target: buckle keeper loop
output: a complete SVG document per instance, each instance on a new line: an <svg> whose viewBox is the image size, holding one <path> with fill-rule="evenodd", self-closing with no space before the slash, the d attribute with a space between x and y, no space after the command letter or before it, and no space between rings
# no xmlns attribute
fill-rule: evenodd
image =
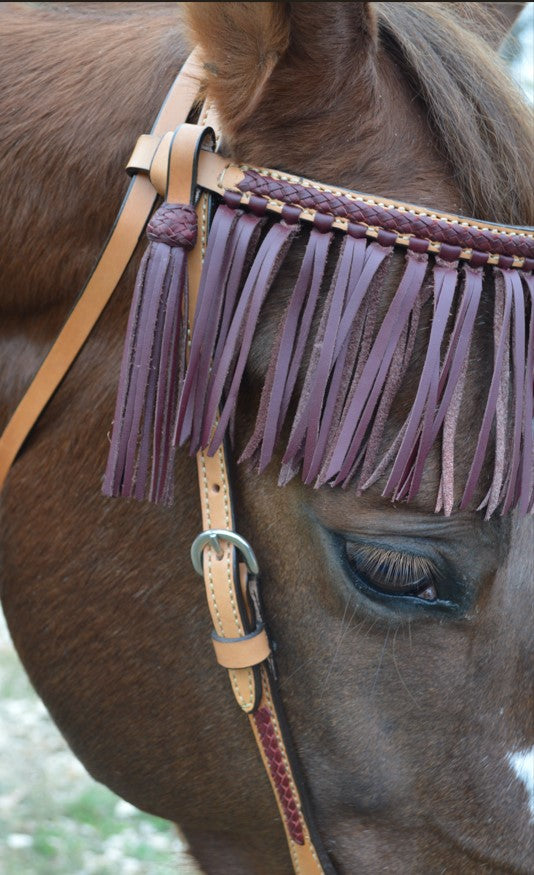
<svg viewBox="0 0 534 875"><path fill-rule="evenodd" d="M212 632L212 640L217 660L225 669L234 669L249 668L262 662L269 657L271 650L264 624L260 622L252 633L235 638L227 638L219 636L216 632Z"/></svg>

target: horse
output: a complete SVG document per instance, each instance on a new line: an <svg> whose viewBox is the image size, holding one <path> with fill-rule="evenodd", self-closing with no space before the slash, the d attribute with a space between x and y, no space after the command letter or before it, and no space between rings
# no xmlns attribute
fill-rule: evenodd
<svg viewBox="0 0 534 875"><path fill-rule="evenodd" d="M266 3L130 4L6 4L2 5L4 130L1 156L4 190L0 349L0 421L5 424L51 344L108 233L127 183L120 172L139 133L148 129L191 45L199 43L205 60L206 93L217 109L222 129L221 151L232 158L442 210L523 226L534 223L528 110L500 67L486 4L382 3ZM486 519L472 508L444 515L434 513L440 465L431 453L418 495L407 504L382 498L383 479L366 492L325 486L315 490L295 479L278 487L279 457L259 477L242 465L232 471L240 529L260 558L266 614L276 643L280 689L322 840L338 872L529 872L532 861L532 643L533 581L532 518L515 513ZM136 806L179 824L199 865L208 873L287 873L290 866L280 822L249 730L236 710L224 673L213 666L205 599L187 553L201 526L193 460L183 451L176 458L174 508L113 500L100 494L123 338L139 253L137 251L103 317L22 449L2 495L1 601L17 652L34 686L71 748L93 777ZM254 426L261 384L299 255L298 248L275 281L262 312L235 418L235 458L239 457ZM483 311L476 325L457 433L455 466L465 474L477 410L483 405L491 368L491 320ZM427 308L422 317L410 380L421 370L431 319ZM392 414L402 423L409 398L401 391Z"/></svg>

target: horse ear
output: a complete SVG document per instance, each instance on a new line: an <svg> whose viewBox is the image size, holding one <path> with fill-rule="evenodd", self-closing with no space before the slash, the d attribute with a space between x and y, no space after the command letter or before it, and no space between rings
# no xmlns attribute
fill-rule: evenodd
<svg viewBox="0 0 534 875"><path fill-rule="evenodd" d="M203 53L208 95L216 105L226 133L231 135L248 119L267 92L274 71L286 76L307 70L306 103L321 96L324 103L324 88L346 77L346 69L354 69L354 58L360 56L363 64L369 53L364 49L376 50L377 26L371 3L257 2L192 2L184 4L189 31L193 42L200 45ZM293 89L298 88L299 76L292 75ZM310 76L315 77L315 88L309 88ZM294 100L300 95L293 93Z"/></svg>

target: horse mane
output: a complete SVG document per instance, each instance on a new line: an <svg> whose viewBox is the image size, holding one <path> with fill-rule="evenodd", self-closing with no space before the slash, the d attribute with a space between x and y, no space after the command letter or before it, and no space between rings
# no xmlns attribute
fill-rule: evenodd
<svg viewBox="0 0 534 875"><path fill-rule="evenodd" d="M388 67L409 83L413 97L413 101L419 103L428 124L428 132L421 140L422 148L428 148L428 140L434 141L433 146L444 161L438 163L437 172L454 180L455 186L459 191L461 210L466 213L473 214L482 218L515 224L529 224L534 221L534 204L532 199L528 164L530 153L529 144L528 111L504 72L495 52L475 31L464 10L465 4L455 4L450 7L442 8L440 4L417 4L413 3L399 4L385 3L387 4L369 4L372 8L371 17L376 16L383 61L385 53L388 57ZM378 318L378 313L371 309L372 319L362 312L361 317L364 321L369 335L367 344L359 362L347 354L346 364L339 365L339 386L331 396L339 401L340 409L345 402L345 392L348 386L356 383L357 365L364 367L374 330L374 323ZM324 241L327 237L322 238L320 255L315 252L320 236L319 232L306 236L308 256L303 259L300 271L304 271L301 286L306 291L314 278L306 275L310 263L321 263L324 270L326 263L328 246L324 247ZM306 473L306 482L312 482L316 476L316 486L331 480L334 475L341 477L341 472L333 470L335 465L330 466L328 460L317 452L314 464L309 466L314 474ZM375 465L382 435L377 433L373 438L369 440L370 451L365 459L364 471L369 477L361 475L361 489L371 485L375 470L372 466ZM357 53L349 38L352 31L345 26L345 20L341 14L341 10L344 6L343 16L347 14L345 4L325 4L331 17L337 14L341 31L346 36L349 54L345 54L344 58L351 56L354 60ZM501 307L501 300L510 290L499 289L497 295L491 294L483 296L479 312L485 323L489 324L493 306ZM473 299L480 296L482 277L481 270L475 278L466 270L467 281L465 295ZM364 242L350 242L346 244L347 260L359 265L364 253ZM431 262L438 286L443 272L448 270L447 281L456 285L456 279L460 279L460 273L456 273L456 268L445 267L437 262ZM377 281L374 286L366 275L365 307L370 302L375 309L379 306L378 296L374 293L382 284L377 273ZM322 29L319 33L318 45L321 50L335 52L337 33L333 34L325 27L324 40ZM423 284L427 261L426 257L417 258L411 255L410 259L412 272L417 274L416 281ZM514 479L518 469L519 449L514 457L513 465L506 485L506 495L512 500L514 489ZM343 457L343 472L347 466L347 476L337 482L347 483L356 473L358 462L351 460L350 465L355 462L354 469L348 470L349 462L344 458L352 455L352 438L349 449ZM522 423L522 410L518 402L514 415L507 424L507 428L518 434ZM397 353L396 366L399 374L405 373L410 356L404 356L402 348L403 339L401 344L397 344ZM418 181L413 177L412 157L404 161L404 175L410 186ZM276 54L274 73L279 66L278 86L283 86L287 92L287 82L283 65L278 63ZM339 430L340 458L345 447L344 417L334 427ZM317 306L323 308L325 325L328 317L329 303L323 304L324 295L319 295L319 286L316 288L316 300ZM358 425L358 441L354 440L354 447L362 439L369 424L367 418L362 415L362 426ZM269 445L257 465L258 470L267 464L274 448ZM411 318L409 309L408 316L411 321L406 323L406 332L410 328L410 344L412 336L415 343L416 319ZM352 80L347 92L351 95L366 94L359 81L358 88ZM452 308L457 319L456 325L459 333L462 329L464 315L462 309ZM226 216L229 245L235 237L233 219ZM522 361L514 367L514 372L528 375L530 364ZM358 16L363 14L361 9L365 4L349 4L349 15ZM345 411L349 422L353 421L352 399L347 396ZM204 417L202 428L208 436L212 421L209 415L211 406ZM233 376L236 387L235 396L236 398L243 373L240 363L241 370L237 369ZM267 373L273 375L278 362L278 347L273 352L272 367ZM299 334L299 355L304 356L307 339L303 331L301 344ZM388 410L395 393L387 392L383 408ZM306 331L317 328L317 318L312 326L313 307L310 303L310 320ZM318 397L314 401L314 410L323 411L323 399ZM342 59L338 59L338 74L346 78L346 73ZM309 360L309 383L314 377L315 361ZM294 466L287 472L293 474L298 464L288 450L286 454ZM440 358L438 354L433 364L433 374L439 374ZM308 428L307 420L303 413L297 423L298 427ZM372 147L367 151L380 161L382 157L378 149ZM244 454L243 458L252 458L256 464L256 446L250 450L250 455ZM180 444L191 437L185 430L180 430ZM300 102L291 98L292 111L300 111ZM256 432L263 434L262 430L265 423L260 415ZM350 350L359 355L360 346L355 339ZM247 4L237 4L240 16L249 8ZM426 302L416 293L414 305L421 306ZM501 371L505 376L510 374L508 358ZM269 388L262 396L266 405L270 403ZM323 429L325 442L330 434L328 422ZM501 366L495 362L495 381L499 377ZM254 57L254 52L249 52L245 60L249 65ZM381 362L378 344L373 361ZM289 65L295 53L293 46L286 61ZM219 399L213 389L213 406L217 407ZM284 416L277 417L277 427L281 428L284 421ZM308 8L299 12L300 17L308 18ZM221 70L220 82L224 85L226 69ZM407 482L407 478L403 475L399 482L399 489ZM434 188L427 185L427 195L434 196ZM410 283L412 275L407 267L406 285ZM295 386L284 391L289 400ZM331 384L328 379L323 391L330 392ZM85 71L84 78L79 80L86 94ZM459 408L461 393L459 389L455 398ZM314 76L317 65L307 64ZM474 321L469 327L469 335L476 330ZM255 127L261 131L263 126L259 118ZM374 253L377 249L377 245L371 244L368 249ZM288 346L286 358L292 358L292 350ZM264 239L276 237L276 228L271 235L267 234ZM385 113L381 119L382 125L387 124L387 117ZM381 429L385 424L387 418L384 414L381 419ZM316 89L320 99L324 101L324 93ZM252 237L252 242L258 243L260 234ZM220 51L227 55L224 40ZM199 390L198 395L199 399L204 399L205 393ZM300 448L296 436L294 442L296 448L300 453ZM228 16L225 7L224 12L219 8L219 15ZM517 393L523 394L522 385L518 384ZM81 4L90 10L94 9L92 4ZM278 15L282 7L281 3L275 7ZM437 176L435 164L431 181ZM218 295L216 303L220 306L222 295ZM408 131L408 144L411 144L411 131ZM233 356L235 351L232 347L227 357ZM235 296L228 295L228 301L235 301ZM206 445L207 436L202 436L202 444ZM527 310L527 318L532 318L531 310ZM279 239L281 254L284 241ZM277 270L282 259L282 255L276 263ZM370 407L371 402L364 399L364 404ZM524 345L517 340L516 344L518 348ZM215 79L218 75L218 69L215 65ZM296 375L298 369L296 363L293 369ZM392 161L389 166L394 169L396 165ZM290 338L286 344L293 343L294 338ZM298 363L302 360L295 356L295 362ZM390 383L395 383L392 372ZM311 448L313 442L311 437L308 442ZM315 94L311 94L310 100L315 100ZM501 441L498 452L505 444ZM206 71L210 73L210 66L206 65ZM228 8L233 9L235 4L230 4ZM138 493L144 492L140 485ZM359 273L354 267L354 276ZM195 421L200 422L200 417L195 417ZM378 260L375 266L377 271L379 266ZM218 339L224 338L222 331ZM335 280L331 291L333 296ZM309 294L306 300L313 300ZM358 326L354 326L354 331L359 330ZM221 349L225 344L220 340ZM178 436L178 426L174 437ZM352 266L349 272L352 279ZM446 334L444 327L443 342ZM255 20L253 14L249 20ZM233 306L229 304L229 313ZM499 318L500 311L495 310ZM332 434L338 434L332 428ZM363 131L358 131L359 138ZM407 460L402 471L407 467ZM404 495L399 492L399 499ZM267 100L268 108L272 106ZM283 342L280 336L277 341ZM445 381L446 373L441 381ZM185 409L185 401L181 410ZM354 32L359 32L356 26ZM319 326L322 332L324 326ZM504 424L501 430L504 434ZM217 438L222 436L217 432ZM483 454L477 452L477 457ZM209 17L213 17L213 10ZM221 216L225 215L221 209ZM281 226L285 233L285 226ZM321 347L318 341L317 348ZM206 374L210 373L207 367ZM190 382L194 381L191 375ZM447 506L448 511L452 505ZM382 376L386 375L385 369ZM241 274L237 279L241 280Z"/></svg>
<svg viewBox="0 0 534 875"><path fill-rule="evenodd" d="M380 39L384 49L401 70L426 111L429 126L434 133L434 147L446 162L464 198L464 209L473 215L490 220L520 225L534 225L534 193L532 187L532 112L490 42L491 24L480 19L480 11L473 13L471 7L484 4L458 3L377 3Z"/></svg>
<svg viewBox="0 0 534 875"><path fill-rule="evenodd" d="M401 279L396 272L398 262L388 260L396 240L387 234L368 244L362 226L348 228L327 293L321 296L333 234L331 209L321 184L313 201L309 180L300 193L298 177L281 178L275 170L255 174L251 167L240 191L250 195L251 216L241 211L241 197L228 192L213 219L199 292L188 360L180 353L173 366L162 351L161 366L150 369L151 356L145 353L141 370L141 350L155 350L151 357L159 362L161 327L169 321L169 336L180 336L180 349L186 350L184 252L175 253L167 231L170 222L182 228L184 207L163 204L147 231L151 242L139 276L125 351L104 492L171 503L174 448L188 442L190 452L217 452L230 426L265 298L298 233L302 205L325 210L306 239L306 249L277 334L263 382L255 429L241 456L259 474L271 463L279 437L289 431L279 481L283 486L300 471L305 484L371 487L393 465L382 494L394 501L411 500L419 490L426 460L438 434L442 434L440 481L435 508L453 512L455 440L471 346L478 324L494 326L493 373L486 403L478 400L479 430L460 505L463 510L473 502L487 455L493 460L491 485L477 508L487 507L488 519L500 504L504 513L517 503L524 513L533 505L531 466L532 276L511 271L513 257L489 261L487 256L462 267L462 246L440 246L437 257L425 241L411 240ZM364 10L329 9L346 41L377 14L382 53L389 52L389 68L403 73L431 129L418 148L428 149L428 139L436 140L439 173L452 174L464 212L517 224L530 218L526 113L504 75L493 69L495 53L469 29L460 4L445 14L437 4L386 4ZM386 427L396 419L392 406L413 359L422 309L432 295L434 316L417 391L394 436L386 437ZM308 6L303 12L291 9L284 25L295 28L285 63L291 64L304 37L304 66L333 45L329 28L311 48ZM214 65L208 53L206 67L221 89L214 99L221 110L236 74L221 49L218 35L212 45L219 54ZM163 422L163 410L156 412L156 386L159 398L174 398L164 441L152 442L152 422ZM238 18L247 12L253 35L275 39L279 22L255 16L238 6ZM267 195L285 204L281 220L262 232ZM396 290L385 315L380 316L380 289L390 280ZM236 66L242 73L259 54L252 38ZM263 96L246 85L241 97L253 115ZM232 104L238 129L246 120L239 102ZM414 183L411 151L403 172ZM206 30L215 33L218 20L209 15ZM277 87L286 88L282 64ZM178 404L171 386L181 386ZM351 81L347 92L362 93ZM495 446L489 446L494 422ZM377 90L373 106L383 100ZM514 447L507 460L505 447Z"/></svg>

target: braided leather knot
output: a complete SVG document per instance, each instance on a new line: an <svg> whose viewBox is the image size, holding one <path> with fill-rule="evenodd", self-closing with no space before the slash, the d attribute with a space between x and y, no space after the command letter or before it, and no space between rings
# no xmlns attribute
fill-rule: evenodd
<svg viewBox="0 0 534 875"><path fill-rule="evenodd" d="M297 205L302 208L316 210L320 213L348 218L352 222L378 227L391 232L414 235L419 238L475 250L479 252L511 256L534 257L534 240L527 236L500 233L491 229L485 230L477 227L450 223L444 219L374 204L308 186L259 174L249 168L238 188L242 191L280 201L286 204Z"/></svg>
<svg viewBox="0 0 534 875"><path fill-rule="evenodd" d="M181 247L187 250L192 249L196 243L197 233L197 216L194 207L188 204L171 204L164 202L153 215L147 226L147 236L151 241L164 243L171 247Z"/></svg>
<svg viewBox="0 0 534 875"><path fill-rule="evenodd" d="M282 806L287 828L292 839L298 844L304 845L304 837L301 818L293 792L289 775L285 765L284 758L277 736L269 708L262 706L254 714L254 719L261 738L263 748L277 792L278 798Z"/></svg>

